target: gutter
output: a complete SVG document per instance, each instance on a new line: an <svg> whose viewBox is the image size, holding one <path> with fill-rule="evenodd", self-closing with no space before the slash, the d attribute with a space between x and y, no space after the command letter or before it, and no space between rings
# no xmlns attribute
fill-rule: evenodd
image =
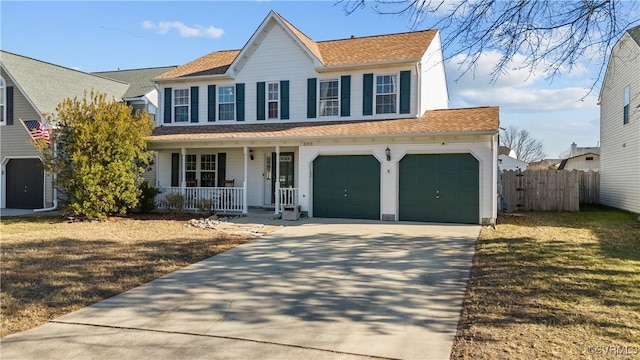
<svg viewBox="0 0 640 360"><path fill-rule="evenodd" d="M53 173L53 180L52 178L53 186L53 205L50 207L46 208L34 209L33 211L34 213L41 212L45 212L57 210L58 206L57 192L57 188L55 185L57 177L55 173ZM53 148L54 158L57 157L57 145L54 141L53 145L54 149Z"/></svg>

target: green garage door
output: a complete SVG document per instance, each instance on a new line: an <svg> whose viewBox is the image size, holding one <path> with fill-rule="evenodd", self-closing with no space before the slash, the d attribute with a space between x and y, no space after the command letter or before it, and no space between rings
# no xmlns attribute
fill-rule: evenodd
<svg viewBox="0 0 640 360"><path fill-rule="evenodd" d="M347 156L320 156L313 162L313 217L367 219L380 220L380 164L377 159L369 155L351 155Z"/></svg>
<svg viewBox="0 0 640 360"><path fill-rule="evenodd" d="M479 224L479 162L470 154L420 154L418 155L407 155L401 161L399 167L399 219L407 221L470 223Z"/></svg>

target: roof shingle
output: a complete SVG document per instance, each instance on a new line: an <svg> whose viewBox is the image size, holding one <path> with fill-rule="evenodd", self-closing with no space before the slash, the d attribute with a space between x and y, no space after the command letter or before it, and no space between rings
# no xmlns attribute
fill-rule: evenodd
<svg viewBox="0 0 640 360"><path fill-rule="evenodd" d="M282 22L300 41L304 46L326 66L339 66L404 61L415 61L421 58L428 48L438 30L429 30L381 35L315 42L278 14L274 13ZM241 50L226 50L213 52L157 77L157 79L168 79L195 76L224 74L235 59Z"/></svg>
<svg viewBox="0 0 640 360"><path fill-rule="evenodd" d="M293 139L324 137L332 137L402 135L433 135L453 133L497 132L499 125L499 107L478 107L476 108L435 110L429 111L419 118L380 120L315 122L245 124L180 126L167 126L155 128L149 142L179 141L184 140L234 140L264 138Z"/></svg>

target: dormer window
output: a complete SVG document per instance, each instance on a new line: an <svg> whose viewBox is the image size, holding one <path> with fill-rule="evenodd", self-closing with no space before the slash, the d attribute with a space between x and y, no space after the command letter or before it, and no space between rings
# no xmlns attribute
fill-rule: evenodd
<svg viewBox="0 0 640 360"><path fill-rule="evenodd" d="M189 96L189 89L174 89L174 122L189 122L189 103L190 105Z"/></svg>
<svg viewBox="0 0 640 360"><path fill-rule="evenodd" d="M375 98L376 104L375 106L376 110L376 114L383 114L396 113L397 95L397 79L396 75L378 75L376 78L376 94Z"/></svg>
<svg viewBox="0 0 640 360"><path fill-rule="evenodd" d="M219 86L218 101L219 120L235 120L235 100L235 86Z"/></svg>

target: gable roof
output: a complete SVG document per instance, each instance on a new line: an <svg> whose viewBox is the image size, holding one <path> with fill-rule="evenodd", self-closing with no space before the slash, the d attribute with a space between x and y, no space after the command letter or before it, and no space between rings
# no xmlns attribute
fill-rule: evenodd
<svg viewBox="0 0 640 360"><path fill-rule="evenodd" d="M45 113L54 113L57 105L63 100L67 98L83 97L85 91L95 90L104 93L110 98L122 99L130 84L83 72L23 56L0 50L0 63L15 84L19 87L38 110Z"/></svg>
<svg viewBox="0 0 640 360"><path fill-rule="evenodd" d="M123 97L126 98L134 98L143 96L154 90L151 80L157 76L164 73L177 68L177 66L167 66L163 67L159 67L110 71L94 72L93 74L112 79L128 83L130 85Z"/></svg>
<svg viewBox="0 0 640 360"><path fill-rule="evenodd" d="M355 66L365 64L370 64L396 62L415 62L422 57L438 32L437 30L428 30L391 34L322 41L316 42L310 38L273 10L262 23L259 28L263 27L269 20L273 19L282 24L324 67L341 66ZM196 76L225 74L229 68L237 59L238 55L252 45L254 41L248 41L244 48L240 50L215 51L157 77L158 80ZM252 39L257 36L254 32Z"/></svg>
<svg viewBox="0 0 640 360"><path fill-rule="evenodd" d="M436 110L427 111L421 118L378 120L348 121L326 121L287 123L235 124L223 125L181 126L164 126L155 128L149 142L158 142L188 140L225 140L258 139L295 139L325 137L394 136L410 136L473 133L497 133L499 125L499 107L478 107L476 108Z"/></svg>
<svg viewBox="0 0 640 360"><path fill-rule="evenodd" d="M639 47L640 45L640 25L630 29L627 31L631 37L638 45Z"/></svg>

